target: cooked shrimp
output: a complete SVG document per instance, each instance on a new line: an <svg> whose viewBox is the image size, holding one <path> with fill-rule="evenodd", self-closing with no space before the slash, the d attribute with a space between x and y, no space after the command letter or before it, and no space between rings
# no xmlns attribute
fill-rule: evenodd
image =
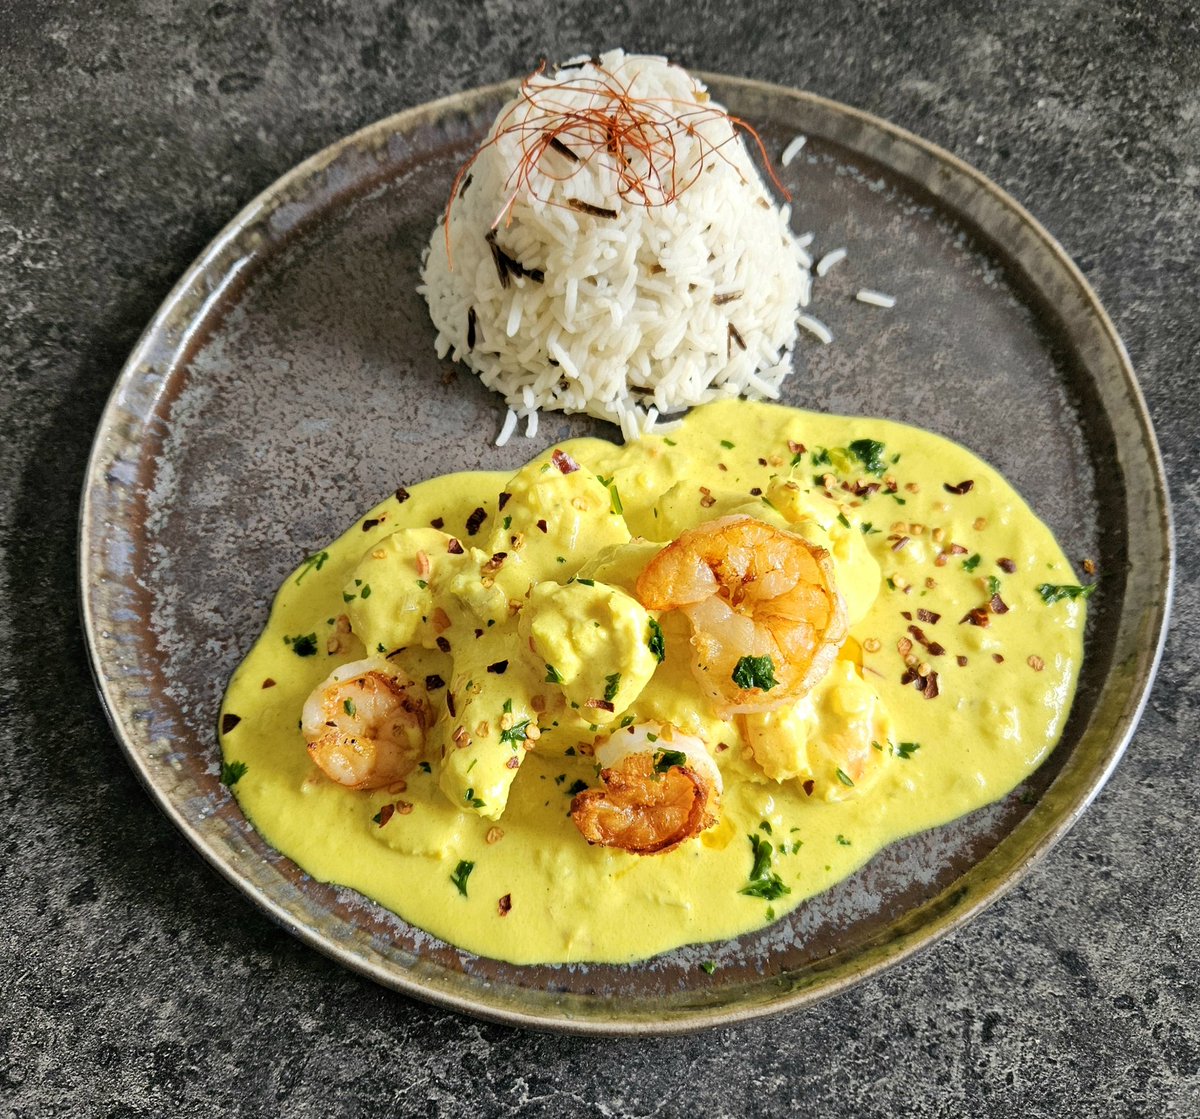
<svg viewBox="0 0 1200 1119"><path fill-rule="evenodd" d="M587 790L575 795L570 814L578 830L590 844L610 846L641 855L666 853L716 822L717 802L722 789L720 773L700 740L652 722L619 730L596 745L595 756L602 766L603 788Z"/></svg>
<svg viewBox="0 0 1200 1119"><path fill-rule="evenodd" d="M311 759L334 782L359 791L385 786L405 776L414 766L422 753L429 714L424 697L410 692L413 685L397 676L391 664L380 657L342 665L311 693L303 708L302 727Z"/></svg>
<svg viewBox="0 0 1200 1119"><path fill-rule="evenodd" d="M830 553L800 537L743 514L714 520L682 534L649 562L637 580L637 595L645 607L659 611L681 610L689 619L695 652L694 673L722 715L768 710L802 697L828 670L848 632L844 601L836 587Z"/></svg>

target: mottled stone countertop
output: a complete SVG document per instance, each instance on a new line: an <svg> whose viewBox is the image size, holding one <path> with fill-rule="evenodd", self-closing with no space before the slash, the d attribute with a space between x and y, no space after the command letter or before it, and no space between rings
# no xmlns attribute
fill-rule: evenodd
<svg viewBox="0 0 1200 1119"><path fill-rule="evenodd" d="M1003 1116L1200 1114L1200 763L1200 644L1200 528L1200 9L1185 0L1039 0L1029 4L685 2L370 3L366 0L301 0L295 3L13 0L0 9L0 364L3 604L0 685L0 1115L378 1114ZM668 54L687 66L803 87L876 113L951 150L1010 190L1063 242L1099 293L1129 348L1156 425L1172 488L1180 559L1173 625L1159 679L1124 762L1074 830L1014 891L966 929L849 993L806 1011L698 1036L656 1041L603 1041L516 1032L417 1004L344 970L283 932L202 863L145 794L124 762L93 689L76 610L77 503L91 436L124 357L179 273L242 205L293 164L342 135L403 107L520 73L537 60L618 45Z"/></svg>

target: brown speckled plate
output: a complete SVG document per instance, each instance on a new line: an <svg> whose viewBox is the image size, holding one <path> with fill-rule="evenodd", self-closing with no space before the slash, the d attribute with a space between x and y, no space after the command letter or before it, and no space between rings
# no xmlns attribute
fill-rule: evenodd
<svg viewBox="0 0 1200 1119"><path fill-rule="evenodd" d="M402 113L345 139L297 167L244 209L184 275L150 325L119 378L96 437L80 519L83 610L96 678L116 734L152 796L203 856L285 927L318 949L380 982L423 999L505 1022L593 1033L670 1033L801 1006L844 989L964 923L1002 893L1071 826L1106 779L1130 737L1157 664L1171 588L1171 530L1161 466L1144 405L1120 341L1087 283L1051 237L1011 198L956 158L880 120L803 92L712 76L713 94L758 128L775 158L797 132L810 138L800 157L780 175L795 195L794 228L816 231L818 250L846 245L850 257L817 284L813 309L834 332L834 345L800 344L787 402L839 413L879 414L931 428L965 444L1000 468L1050 525L1072 558L1098 560L1102 591L1092 599L1080 693L1060 747L1018 795L885 850L857 874L767 930L725 944L687 947L633 966L516 967L472 956L437 941L353 892L314 881L260 839L219 781L215 717L227 678L264 624L271 598L286 572L398 485L462 467L513 468L553 440L609 431L586 419L547 415L536 440L492 448L503 406L472 377L438 360L417 282L419 258L459 163L476 144L511 86L478 90ZM873 309L852 298L860 286L897 294L896 310Z"/></svg>

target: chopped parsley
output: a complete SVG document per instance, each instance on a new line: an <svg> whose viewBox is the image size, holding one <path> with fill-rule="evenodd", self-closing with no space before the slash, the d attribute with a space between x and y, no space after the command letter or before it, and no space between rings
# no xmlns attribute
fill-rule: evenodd
<svg viewBox="0 0 1200 1119"><path fill-rule="evenodd" d="M620 688L621 674L622 673L618 672L605 676L606 685L603 698L606 702L610 702L614 700Z"/></svg>
<svg viewBox="0 0 1200 1119"><path fill-rule="evenodd" d="M317 642L315 632L304 635L298 635L294 637L285 636L284 641L298 657L307 657L315 655L317 651Z"/></svg>
<svg viewBox="0 0 1200 1119"><path fill-rule="evenodd" d="M467 896L467 881L474 868L475 863L465 860L460 860L450 879L457 888L460 894L465 897Z"/></svg>
<svg viewBox="0 0 1200 1119"><path fill-rule="evenodd" d="M1001 586L998 577L990 574L987 578L987 587L989 596L997 596L1000 592Z"/></svg>
<svg viewBox="0 0 1200 1119"><path fill-rule="evenodd" d="M473 787L468 787L464 795L464 801L474 808L481 808L485 806L485 802L475 795L475 791Z"/></svg>
<svg viewBox="0 0 1200 1119"><path fill-rule="evenodd" d="M586 790L588 787L587 783L581 779L578 779L564 791L569 795L574 796Z"/></svg>
<svg viewBox="0 0 1200 1119"><path fill-rule="evenodd" d="M822 465L832 465L828 449L822 448L811 453L811 462L813 466Z"/></svg>
<svg viewBox="0 0 1200 1119"><path fill-rule="evenodd" d="M979 553L975 553L962 562L962 569L968 572L973 572L977 567L981 561L981 557Z"/></svg>
<svg viewBox="0 0 1200 1119"><path fill-rule="evenodd" d="M837 834L836 841L839 845L846 846L851 846L851 841L841 834Z"/></svg>
<svg viewBox="0 0 1200 1119"><path fill-rule="evenodd" d="M717 964L712 959L701 963L699 966L705 973L711 976L717 968Z"/></svg>
<svg viewBox="0 0 1200 1119"><path fill-rule="evenodd" d="M502 524L503 529L507 530L511 527L512 521L511 515L509 515L504 517Z"/></svg>
<svg viewBox="0 0 1200 1119"><path fill-rule="evenodd" d="M676 442L668 437L664 436L663 439L666 444L670 446L676 446L677 444Z"/></svg>
<svg viewBox="0 0 1200 1119"><path fill-rule="evenodd" d="M881 530L874 528L872 522L864 522L860 524L860 528L864 536L867 535L880 533Z"/></svg>
<svg viewBox="0 0 1200 1119"><path fill-rule="evenodd" d="M769 655L761 656L744 656L739 659L732 673L732 681L740 688L745 689L758 688L767 692L779 684L774 674L773 661Z"/></svg>
<svg viewBox="0 0 1200 1119"><path fill-rule="evenodd" d="M547 663L545 666L546 670L545 683L563 684L563 678L557 669L552 665Z"/></svg>
<svg viewBox="0 0 1200 1119"><path fill-rule="evenodd" d="M361 587L360 596L364 601L371 596L371 588L369 584L365 584Z"/></svg>
<svg viewBox="0 0 1200 1119"><path fill-rule="evenodd" d="M735 445L734 443L728 440L723 440L719 441L721 446L727 449L734 449Z"/></svg>
<svg viewBox="0 0 1200 1119"><path fill-rule="evenodd" d="M792 891L771 868L774 849L772 843L752 833L747 836L752 846L753 862L748 884L740 889L739 893L772 901Z"/></svg>
<svg viewBox="0 0 1200 1119"><path fill-rule="evenodd" d="M920 744L916 742L901 742L893 745L893 750L894 754L902 759L909 759L920 748Z"/></svg>
<svg viewBox="0 0 1200 1119"><path fill-rule="evenodd" d="M228 787L234 786L247 771L248 767L244 762L238 761L228 762L222 761L219 779L222 784Z"/></svg>
<svg viewBox="0 0 1200 1119"><path fill-rule="evenodd" d="M428 588L428 582L423 579L417 579L416 582L418 587L423 590ZM369 597L369 587L364 589L363 598Z"/></svg>
<svg viewBox="0 0 1200 1119"><path fill-rule="evenodd" d="M647 639L647 645L650 651L655 657L657 662L662 663L665 658L665 641L661 625L653 618L649 618L649 635Z"/></svg>
<svg viewBox="0 0 1200 1119"><path fill-rule="evenodd" d="M502 743L508 743L512 744L515 750L517 744L526 740L527 736L527 730L531 721L528 717L523 720L516 723L511 727L500 732L499 741Z"/></svg>
<svg viewBox="0 0 1200 1119"><path fill-rule="evenodd" d="M357 712L356 705L352 699L348 698L343 701L343 708L346 714L351 717L355 716Z"/></svg>
<svg viewBox="0 0 1200 1119"><path fill-rule="evenodd" d="M312 570L319 571L328 558L328 551L322 551L306 558L303 563L302 568L294 581L298 585L304 577Z"/></svg>
<svg viewBox="0 0 1200 1119"><path fill-rule="evenodd" d="M431 772L431 767L430 763L424 761L419 764L419 768L425 773L430 774Z"/></svg>
<svg viewBox="0 0 1200 1119"><path fill-rule="evenodd" d="M583 578L577 578L575 581L580 584L586 586L590 587L594 587L595 583L593 579Z"/></svg>
<svg viewBox="0 0 1200 1119"><path fill-rule="evenodd" d="M1064 599L1073 600L1079 598L1088 598L1094 591L1098 584L1082 585L1061 585L1041 584L1036 588L1045 604L1049 605Z"/></svg>
<svg viewBox="0 0 1200 1119"><path fill-rule="evenodd" d="M659 773L666 773L673 767L686 765L687 757L683 752L663 749L656 752L654 759L654 772Z"/></svg>
<svg viewBox="0 0 1200 1119"><path fill-rule="evenodd" d="M850 443L848 449L859 461L863 466L865 470L877 477L882 476L887 468L883 458L884 444L878 441L867 439L859 439Z"/></svg>

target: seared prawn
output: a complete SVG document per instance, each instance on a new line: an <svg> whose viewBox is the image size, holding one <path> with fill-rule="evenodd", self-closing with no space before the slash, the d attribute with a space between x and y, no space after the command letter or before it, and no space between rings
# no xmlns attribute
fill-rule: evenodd
<svg viewBox="0 0 1200 1119"><path fill-rule="evenodd" d="M827 672L848 632L845 604L835 584L832 560L828 552L797 535L743 514L716 519L685 532L651 559L637 580L637 596L646 608L658 611L681 610L691 622L695 676L723 716L767 710L792 702L805 694Z"/></svg>
<svg viewBox="0 0 1200 1119"><path fill-rule="evenodd" d="M594 755L603 767L600 776L604 787L581 792L573 799L570 813L574 824L589 843L617 848L637 855L660 854L670 851L716 822L717 804L722 788L720 773L701 740L652 722L621 729L597 744Z"/></svg>
<svg viewBox="0 0 1200 1119"><path fill-rule="evenodd" d="M424 697L409 690L415 686L397 676L392 666L383 658L371 658L340 666L310 694L303 708L302 727L311 759L332 781L352 789L365 790L383 787L407 775L422 755L430 714Z"/></svg>

